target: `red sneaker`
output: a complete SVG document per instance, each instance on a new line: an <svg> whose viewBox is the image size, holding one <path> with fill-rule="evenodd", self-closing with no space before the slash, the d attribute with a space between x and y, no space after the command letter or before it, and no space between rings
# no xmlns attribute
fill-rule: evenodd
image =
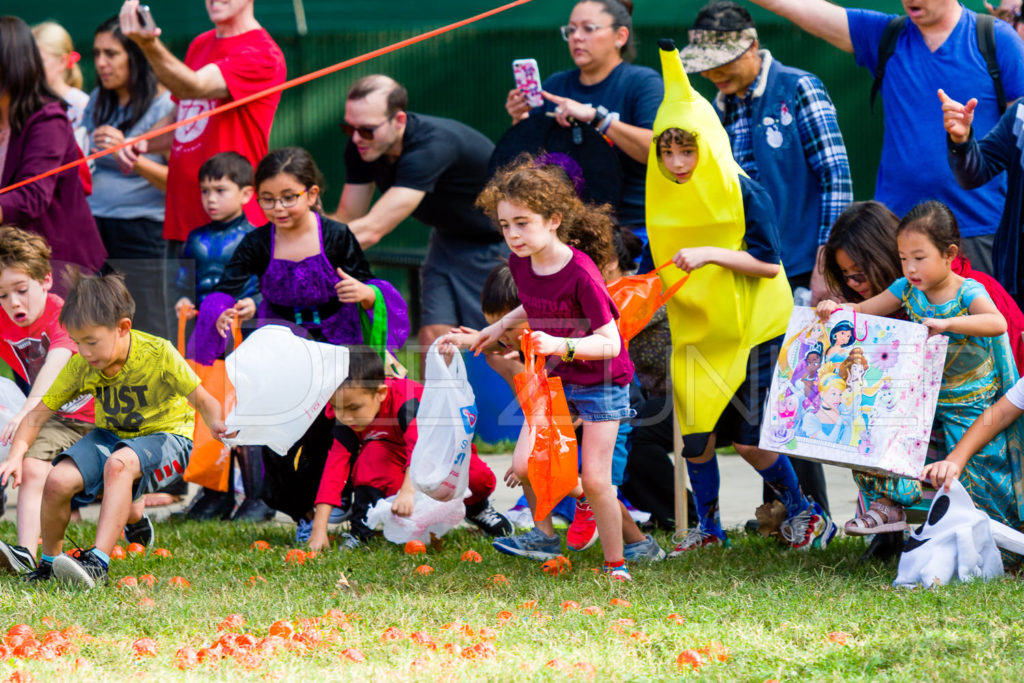
<svg viewBox="0 0 1024 683"><path fill-rule="evenodd" d="M574 519L567 531L567 546L574 551L581 552L591 547L598 539L598 530L592 509L586 501L585 497L577 498Z"/></svg>

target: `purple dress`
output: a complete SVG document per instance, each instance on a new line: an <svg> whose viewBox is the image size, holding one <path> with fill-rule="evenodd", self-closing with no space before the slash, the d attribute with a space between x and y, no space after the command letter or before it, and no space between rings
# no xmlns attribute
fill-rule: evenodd
<svg viewBox="0 0 1024 683"><path fill-rule="evenodd" d="M189 350L201 364L209 364L225 351L225 342L216 330L216 321L224 310L232 307L251 276L259 277L262 299L256 313L256 326L275 324L288 326L298 335L339 345L364 344L359 304L339 302L334 287L341 279L335 270L339 267L347 274L366 284L378 287L386 305L388 330L386 347L394 352L404 344L409 332L406 304L396 289L386 281L374 278L358 242L345 225L317 215L321 252L298 261L276 258L274 252L274 226L270 224L254 230L242 239L213 292L203 301ZM371 309L365 313L372 319L373 313Z"/></svg>

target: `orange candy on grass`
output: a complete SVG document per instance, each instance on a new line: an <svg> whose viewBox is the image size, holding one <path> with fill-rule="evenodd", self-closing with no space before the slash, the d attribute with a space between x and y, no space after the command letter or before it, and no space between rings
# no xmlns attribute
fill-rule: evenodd
<svg viewBox="0 0 1024 683"><path fill-rule="evenodd" d="M495 574L490 577L490 583L497 585L507 585L509 582L506 576L502 574Z"/></svg>
<svg viewBox="0 0 1024 683"><path fill-rule="evenodd" d="M270 549L270 544L264 540L257 540L252 543L249 550L255 550L262 551Z"/></svg>
<svg viewBox="0 0 1024 683"><path fill-rule="evenodd" d="M226 631L238 629L244 625L245 621L244 617L240 614L235 613L227 616L223 621L218 624L217 631Z"/></svg>
<svg viewBox="0 0 1024 683"><path fill-rule="evenodd" d="M416 574L421 575L429 575L435 571L433 567L424 564L419 566L414 570Z"/></svg>
<svg viewBox="0 0 1024 683"><path fill-rule="evenodd" d="M112 550L109 556L112 559L125 559L126 557L125 549L119 545L115 545Z"/></svg>
<svg viewBox="0 0 1024 683"><path fill-rule="evenodd" d="M570 560L564 556L560 555L542 563L541 567L543 572L548 575L555 576L572 571L572 565Z"/></svg>
<svg viewBox="0 0 1024 683"><path fill-rule="evenodd" d="M133 576L125 576L118 580L117 584L116 584L118 588L126 588L137 587L139 581Z"/></svg>
<svg viewBox="0 0 1024 683"><path fill-rule="evenodd" d="M146 547L139 543L130 543L127 548L127 554L133 554L144 555L146 551Z"/></svg>
<svg viewBox="0 0 1024 683"><path fill-rule="evenodd" d="M631 607L631 603L627 600L619 598L612 598L609 603L611 606L618 607Z"/></svg>
<svg viewBox="0 0 1024 683"><path fill-rule="evenodd" d="M144 585L150 587L154 587L157 581L155 576L151 574L145 574L138 577L138 581L139 585Z"/></svg>
<svg viewBox="0 0 1024 683"><path fill-rule="evenodd" d="M137 657L141 657L156 656L158 648L157 643L153 638L140 638L132 643L131 647L134 655Z"/></svg>
<svg viewBox="0 0 1024 683"><path fill-rule="evenodd" d="M190 582L182 576L176 576L169 579L169 585L173 587L180 588L186 588L190 587Z"/></svg>
<svg viewBox="0 0 1024 683"><path fill-rule="evenodd" d="M157 548L152 553L154 556L168 559L172 558L172 554L168 549L164 548Z"/></svg>
<svg viewBox="0 0 1024 683"><path fill-rule="evenodd" d="M410 555L426 554L426 547L423 542L414 539L405 543L404 548L405 554Z"/></svg>
<svg viewBox="0 0 1024 683"><path fill-rule="evenodd" d="M482 561L482 557L478 551L472 550L467 550L462 554L461 558L460 558L462 562L481 563Z"/></svg>

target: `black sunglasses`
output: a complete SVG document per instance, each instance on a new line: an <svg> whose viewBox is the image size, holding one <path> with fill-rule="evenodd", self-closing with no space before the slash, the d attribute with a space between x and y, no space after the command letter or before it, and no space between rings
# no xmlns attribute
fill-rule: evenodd
<svg viewBox="0 0 1024 683"><path fill-rule="evenodd" d="M359 133L360 137L365 140L373 140L375 131L393 118L393 115L374 126L353 126L344 121L340 125L344 133L349 137L353 137L355 133Z"/></svg>

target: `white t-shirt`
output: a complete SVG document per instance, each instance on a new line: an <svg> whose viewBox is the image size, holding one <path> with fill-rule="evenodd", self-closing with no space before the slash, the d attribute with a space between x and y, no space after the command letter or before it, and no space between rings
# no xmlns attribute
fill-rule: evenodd
<svg viewBox="0 0 1024 683"><path fill-rule="evenodd" d="M1005 397L1017 408L1024 411L1024 378L1021 378L1006 392Z"/></svg>

